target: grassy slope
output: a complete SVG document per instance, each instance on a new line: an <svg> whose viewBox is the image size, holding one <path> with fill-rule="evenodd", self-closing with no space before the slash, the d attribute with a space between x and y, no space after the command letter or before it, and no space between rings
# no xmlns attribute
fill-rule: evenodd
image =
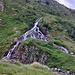
<svg viewBox="0 0 75 75"><path fill-rule="evenodd" d="M20 48L25 45L32 46L33 46L33 45L37 47L39 51L46 52L49 54L48 60L46 61L45 65L52 67L55 67L60 68L65 70L69 70L73 72L75 72L75 64L74 66L75 61L75 57L68 54L66 54L56 48L49 42L49 43L42 41L34 39L28 38L30 39L26 39L28 40L22 42L20 46ZM67 63L66 64L66 62L67 62Z"/></svg>
<svg viewBox="0 0 75 75"><path fill-rule="evenodd" d="M13 42L16 42L12 39L17 37L19 36L25 32L25 30L26 32L31 25L32 27L33 22L40 16L43 16L43 18L40 24L46 28L48 30L50 37L52 37L53 40L58 43L62 45L61 43L63 40L63 45L64 43L69 50L70 51L71 51L75 52L75 44L73 40L73 39L70 38L69 35L74 37L74 35L75 29L74 31L75 24L74 19L75 21L75 17L71 16L75 14L71 13L71 11L65 7L58 7L57 9L56 5L57 6L56 2L53 6L52 4L48 5L42 5L38 3L33 2L33 1L28 3L24 2L23 1L25 0L19 1L21 0L16 1L18 0L14 1L10 0L6 1L8 0L4 0L5 6L5 10L4 12L0 12L0 19L2 19L0 26L0 57L1 57L4 51L4 50L8 49L10 45L12 45ZM64 15L63 11L64 13L64 10L66 14L67 12L67 15ZM63 12L61 12L62 10ZM67 32L68 30L68 34ZM52 6L54 7L51 7Z"/></svg>
<svg viewBox="0 0 75 75"><path fill-rule="evenodd" d="M0 26L0 58L6 49L7 50L15 41L12 39L18 37L22 34L29 29L30 25L31 27L33 23L39 16L43 16L43 18L41 22L39 23L43 26L48 30L50 37L55 43L62 45L69 49L69 51L71 51L75 52L75 45L74 40L70 38L67 32L68 29L71 30L73 30L69 32L70 33L75 30L72 29L75 27L75 17L71 16L74 14L71 14L70 10L66 9L66 8L60 8L60 10L55 7L51 8L50 6L52 5L45 7L47 6L36 3L25 3L20 0L4 0L5 5L5 9L4 12L0 12L0 19L2 19ZM53 60L46 62L46 65L54 67L62 68L62 69L70 70L75 72L75 64L74 66L75 61L75 57L73 57L69 55L67 55L58 50L52 46L51 46L47 43L43 43L39 41L39 42L36 41L36 44L40 50L44 50L51 54L51 59ZM15 68L14 69L12 67L12 65L15 67L19 68L14 64L12 64L8 65L8 63L6 64L5 63L1 62L1 64L3 63L4 65L3 67L2 65L2 69L1 67L0 70L3 69L3 73L5 73L5 69L6 70L9 74L10 75L9 71L7 71L10 67L11 67L13 71L14 72L10 72L13 74L15 73L12 73L19 70L20 72L20 69L15 70ZM62 9L63 12L65 11L69 14L65 15L62 15L63 13L61 13L61 9ZM8 68L8 69L4 67L6 65L6 66L10 66ZM35 74L35 70L32 74L32 75ZM29 73L31 72L31 70L26 73L30 72ZM21 1L22 2L17 2L17 1ZM35 43L33 40L33 42L31 41L33 43ZM22 69L20 66L21 70L22 70ZM41 74L42 75L41 72L39 75ZM46 47L43 46L48 46ZM60 13L61 15L59 15ZM40 47L39 45L40 43ZM22 75L21 73L20 75ZM46 75L48 75L47 73ZM62 67L63 65L63 68ZM26 70L27 72L27 69Z"/></svg>
<svg viewBox="0 0 75 75"><path fill-rule="evenodd" d="M30 65L24 65L18 62L14 63L15 64L10 64L4 61L0 61L0 74L14 75L58 75L60 74L54 73L50 70L48 70L46 66L42 66L41 64L35 63L34 63Z"/></svg>

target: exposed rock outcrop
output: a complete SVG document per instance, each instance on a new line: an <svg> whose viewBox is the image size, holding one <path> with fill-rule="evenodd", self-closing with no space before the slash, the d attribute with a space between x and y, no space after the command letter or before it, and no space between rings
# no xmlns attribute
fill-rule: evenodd
<svg viewBox="0 0 75 75"><path fill-rule="evenodd" d="M30 63L28 64L35 62L40 62L41 64L45 64L45 63L48 58L48 53L46 52L40 51L37 47L33 45L29 47L30 46L25 45L23 46L17 50L14 51L14 54L12 54L11 59L15 59L20 61L21 62L25 64L27 64Z"/></svg>
<svg viewBox="0 0 75 75"><path fill-rule="evenodd" d="M4 12L2 11L4 11L4 7L3 0L0 0L0 11Z"/></svg>

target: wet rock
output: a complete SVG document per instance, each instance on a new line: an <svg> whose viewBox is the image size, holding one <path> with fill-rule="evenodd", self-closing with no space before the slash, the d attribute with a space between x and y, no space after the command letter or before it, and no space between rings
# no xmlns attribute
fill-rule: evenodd
<svg viewBox="0 0 75 75"><path fill-rule="evenodd" d="M46 53L43 53L41 57L40 62L42 64L44 64L47 59L47 57L48 57Z"/></svg>
<svg viewBox="0 0 75 75"><path fill-rule="evenodd" d="M4 12L2 11L4 11L4 7L3 0L0 0L0 11Z"/></svg>
<svg viewBox="0 0 75 75"><path fill-rule="evenodd" d="M0 19L0 24L2 21L2 19Z"/></svg>
<svg viewBox="0 0 75 75"><path fill-rule="evenodd" d="M55 68L50 68L52 71L57 72L62 75L75 75L75 73L74 73L70 71L66 71L61 69Z"/></svg>
<svg viewBox="0 0 75 75"><path fill-rule="evenodd" d="M28 47L30 46L24 45L26 46L22 46L20 51L20 47L19 49L14 51L14 55L13 53L11 59L14 59L19 61L25 64L29 64L34 62L38 62L42 64L46 64L45 63L48 58L48 54L44 52L42 52L42 55L38 48L34 46L35 45Z"/></svg>

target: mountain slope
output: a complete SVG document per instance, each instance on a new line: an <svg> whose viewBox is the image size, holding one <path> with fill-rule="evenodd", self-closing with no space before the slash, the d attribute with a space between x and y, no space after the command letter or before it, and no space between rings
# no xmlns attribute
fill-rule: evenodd
<svg viewBox="0 0 75 75"><path fill-rule="evenodd" d="M5 9L4 12L0 12L1 19L0 30L0 39L1 37L0 41L1 49L4 50L8 48L10 44L12 44L14 38L18 37L19 36L29 29L29 27L30 27L34 26L32 25L36 18L40 16L44 17L43 18L41 22L41 26L45 27L45 28L49 33L50 36L51 34L50 39L52 36L52 38L55 42L59 42L57 41L59 40L66 44L66 45L69 50L70 51L71 51L75 52L75 42L74 44L75 34L74 36L75 32L75 23L74 19L75 21L74 13L72 13L70 9L68 9L62 5L61 5L58 3L52 0L49 1L52 1L48 3L50 4L44 3L43 4L40 2L38 3L37 1L33 1L33 0L30 2L31 1L26 2L25 0L23 2L23 0L21 1L17 0L19 1L15 0L17 1L7 0L9 1L5 0L4 1L4 5ZM67 15L64 15L63 12L65 11ZM58 14L53 14L53 12L56 13ZM72 11L74 11L73 9ZM57 38L58 40L56 40ZM6 46L7 44L7 48ZM58 11L59 10L61 11ZM49 13L50 12L52 13ZM59 14L61 15L58 15ZM12 40L9 40L10 39Z"/></svg>
<svg viewBox="0 0 75 75"><path fill-rule="evenodd" d="M18 37L33 27L33 24L34 22L37 18L42 16L43 17L40 23L39 24L39 28L45 32L46 30L46 33L50 39L51 43L56 43L54 44L60 45L68 49L69 53L73 52L75 55L75 10L73 10L69 9L53 0L22 0L3 0L4 6L4 12L0 12L0 56L1 58L4 52L5 54L5 50L6 52L10 47L14 45L14 44L18 39ZM75 72L75 68L74 70L75 64L74 66L75 60L74 62L75 58L75 57L72 56L68 54L63 53L58 49L48 43L43 42L39 41L37 43L36 39L34 43L34 40L30 40L28 39L29 42L25 43L26 45L30 45L31 47L31 44L29 43L31 43L36 46L38 47L39 51L44 50L49 51L49 55L52 60L53 61L49 61L46 63L45 64L49 66L54 67L62 68L62 64L64 67L63 69L68 70ZM22 45L23 44L24 45L23 41L22 44L20 45L19 52L21 49L21 48L23 49ZM49 48L50 46L51 48L51 49ZM39 43L44 43L42 44ZM13 55L12 57L14 58ZM69 63L66 63L67 62ZM69 66L71 67L68 67Z"/></svg>
<svg viewBox="0 0 75 75"><path fill-rule="evenodd" d="M14 51L10 59L14 59L18 60L23 63L26 64L36 62L40 62L38 63L44 64L50 67L56 67L64 70L68 70L72 72L75 72L75 68L73 67L75 67L74 62L75 64L75 57L68 54L66 54L61 51L59 50L61 49L58 49L51 44L50 42L46 42L34 39L30 38L28 39L27 40L22 42L19 47L19 48Z"/></svg>

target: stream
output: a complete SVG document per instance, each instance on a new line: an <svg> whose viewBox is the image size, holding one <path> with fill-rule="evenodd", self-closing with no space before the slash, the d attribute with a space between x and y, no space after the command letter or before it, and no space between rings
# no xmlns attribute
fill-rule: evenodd
<svg viewBox="0 0 75 75"><path fill-rule="evenodd" d="M40 19L36 20L35 24L34 22L34 27L29 30L23 34L18 38L18 40L14 46L8 50L8 54L7 52L6 56L5 56L1 59L5 60L9 60L12 55L12 54L17 47L19 46L20 42L21 42L27 39L28 38L33 38L45 41L47 42L49 40L39 29L38 25L39 21L43 18L38 18ZM61 50L66 53L68 53L68 50L65 48L61 46L55 45L57 44L53 44L53 45Z"/></svg>
<svg viewBox="0 0 75 75"><path fill-rule="evenodd" d="M54 46L61 50L65 53L69 53L67 49L62 46L61 46L54 44L53 43Z"/></svg>
<svg viewBox="0 0 75 75"><path fill-rule="evenodd" d="M12 55L12 54L15 49L16 48L17 48L21 41L22 42L24 40L25 40L30 37L31 38L33 38L47 41L47 37L45 37L39 29L37 25L38 25L39 21L43 18L41 18L35 21L37 22L34 23L34 27L26 32L18 38L18 40L14 46L8 50L8 51L7 55L2 58L4 60L9 60Z"/></svg>

